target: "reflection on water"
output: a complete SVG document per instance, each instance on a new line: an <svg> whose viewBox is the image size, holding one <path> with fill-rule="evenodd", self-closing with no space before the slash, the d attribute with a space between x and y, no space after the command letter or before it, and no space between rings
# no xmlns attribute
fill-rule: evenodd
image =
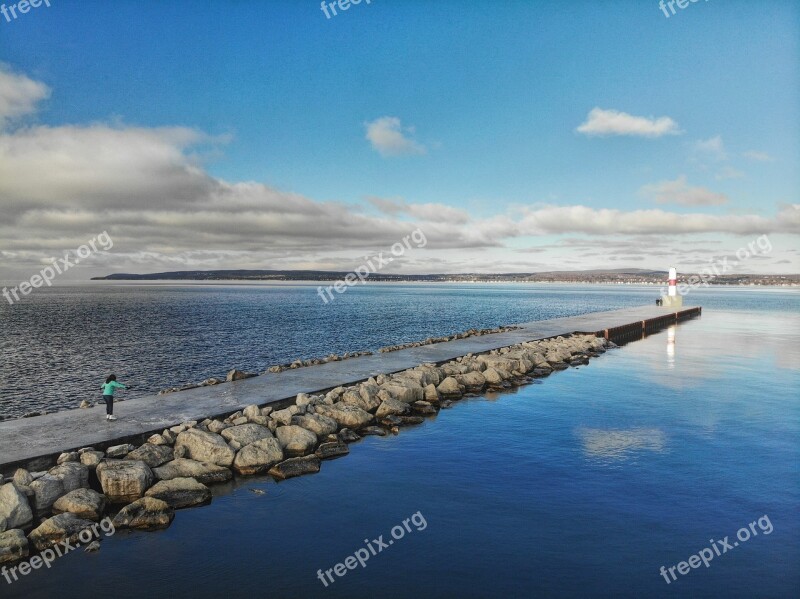
<svg viewBox="0 0 800 599"><path fill-rule="evenodd" d="M667 365L669 369L674 369L675 365L675 351L676 325L673 325L668 328L667 333Z"/></svg>
<svg viewBox="0 0 800 599"><path fill-rule="evenodd" d="M666 444L666 438L662 430L654 429L648 429L640 428L624 430L611 430L583 428L576 432L581 439L586 456L591 459L600 459L606 461L622 460L627 458L632 452L645 451L662 452Z"/></svg>

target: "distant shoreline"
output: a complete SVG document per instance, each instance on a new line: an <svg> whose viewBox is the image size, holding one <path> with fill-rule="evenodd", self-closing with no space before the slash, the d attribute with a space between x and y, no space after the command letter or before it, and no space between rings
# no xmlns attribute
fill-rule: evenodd
<svg viewBox="0 0 800 599"><path fill-rule="evenodd" d="M484 274L479 273L449 274L406 275L374 273L367 280L374 283L533 283L666 285L667 272L630 269L609 271L556 271L537 273L518 273ZM291 282L330 283L341 280L349 273L343 272L321 271L216 270L212 271L182 271L145 274L117 273L101 277L92 277L92 281L141 281L246 282ZM800 286L800 274L777 275L757 274L740 274L736 275L721 275L708 281L708 285L723 286L733 285L746 286L766 286L789 287ZM699 274L687 273L679 276L681 282Z"/></svg>

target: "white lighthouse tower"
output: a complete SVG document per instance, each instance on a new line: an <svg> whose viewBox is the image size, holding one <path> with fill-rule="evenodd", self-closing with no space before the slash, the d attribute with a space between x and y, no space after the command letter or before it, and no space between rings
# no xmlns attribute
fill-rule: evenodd
<svg viewBox="0 0 800 599"><path fill-rule="evenodd" d="M671 267L669 270L668 279L668 292L666 296L662 296L662 305L666 307L672 307L677 308L682 307L682 295L679 295L677 291L677 273L675 268Z"/></svg>

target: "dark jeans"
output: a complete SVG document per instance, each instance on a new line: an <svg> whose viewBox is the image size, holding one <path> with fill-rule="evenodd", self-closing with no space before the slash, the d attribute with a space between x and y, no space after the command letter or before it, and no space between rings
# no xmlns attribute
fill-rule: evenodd
<svg viewBox="0 0 800 599"><path fill-rule="evenodd" d="M103 395L106 405L106 409L107 415L112 415L113 413L113 402L114 398L113 395Z"/></svg>

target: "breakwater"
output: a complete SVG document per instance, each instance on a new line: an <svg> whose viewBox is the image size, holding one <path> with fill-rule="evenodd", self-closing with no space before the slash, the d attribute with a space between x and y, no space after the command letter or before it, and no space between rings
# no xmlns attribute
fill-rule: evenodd
<svg viewBox="0 0 800 599"><path fill-rule="evenodd" d="M207 485L237 476L267 472L278 480L320 471L321 461L349 454L349 444L366 435L397 434L402 427L417 424L465 396L525 384L558 370L583 364L606 351L614 342L593 334L578 334L526 341L477 353L471 352L440 362L427 362L393 373L380 373L353 384L322 388L324 393L298 393L295 397L266 405L252 404L225 414L181 422L150 435L144 443L96 444L75 449L65 446L52 467L36 471L16 468L11 479L0 487L0 562L13 562L65 540L72 541L106 515L112 515L115 527L147 530L168 527L178 509L206 503L212 498ZM675 323L678 313L670 320L663 312L652 317ZM523 326L512 335L525 335ZM52 458L37 458L40 465Z"/></svg>

